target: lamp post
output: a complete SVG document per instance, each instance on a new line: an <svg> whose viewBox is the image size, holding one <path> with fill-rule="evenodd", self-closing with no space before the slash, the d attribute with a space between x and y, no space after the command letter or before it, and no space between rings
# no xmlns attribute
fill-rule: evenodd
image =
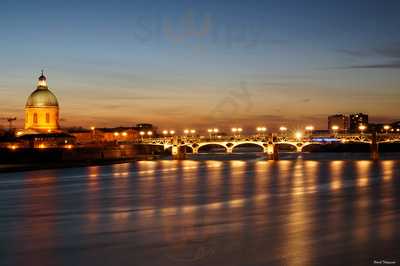
<svg viewBox="0 0 400 266"><path fill-rule="evenodd" d="M389 130L390 130L391 126L389 125L384 125L384 127L383 127L386 132L387 135Z"/></svg>
<svg viewBox="0 0 400 266"><path fill-rule="evenodd" d="M257 127L256 130L258 133L259 135L260 133L263 137L264 135L267 130L267 128L265 127Z"/></svg>
<svg viewBox="0 0 400 266"><path fill-rule="evenodd" d="M361 125L357 128L360 130L360 131L362 135L367 128L365 125Z"/></svg>
<svg viewBox="0 0 400 266"><path fill-rule="evenodd" d="M334 124L331 128L332 132L333 130L334 135L336 135L339 129L339 126L335 125Z"/></svg>
<svg viewBox="0 0 400 266"><path fill-rule="evenodd" d="M209 139L211 139L212 132L213 130L212 129L208 129L207 131L209 134Z"/></svg>
<svg viewBox="0 0 400 266"><path fill-rule="evenodd" d="M312 135L312 133L314 130L314 126L310 125L305 127L306 132L309 132L310 135Z"/></svg>
<svg viewBox="0 0 400 266"><path fill-rule="evenodd" d="M238 136L240 139L240 136L243 130L242 128L237 128Z"/></svg>
<svg viewBox="0 0 400 266"><path fill-rule="evenodd" d="M300 131L297 131L295 134L295 138L299 141L302 139L303 135Z"/></svg>
<svg viewBox="0 0 400 266"><path fill-rule="evenodd" d="M95 133L96 127L95 126L91 126L91 128L90 128L92 132L92 142L95 138Z"/></svg>
<svg viewBox="0 0 400 266"><path fill-rule="evenodd" d="M213 128L212 130L212 134L213 132L215 136L219 131L219 129L217 128Z"/></svg>
<svg viewBox="0 0 400 266"><path fill-rule="evenodd" d="M143 138L144 134L145 136L145 132L144 131L140 131L139 133L141 137L141 139L142 143L144 139Z"/></svg>
<svg viewBox="0 0 400 266"><path fill-rule="evenodd" d="M238 129L236 128L231 128L231 132L232 132L234 137L236 137L236 133Z"/></svg>

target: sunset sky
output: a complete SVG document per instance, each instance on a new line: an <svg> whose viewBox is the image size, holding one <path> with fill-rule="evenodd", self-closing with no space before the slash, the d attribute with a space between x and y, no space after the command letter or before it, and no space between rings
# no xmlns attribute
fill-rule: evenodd
<svg viewBox="0 0 400 266"><path fill-rule="evenodd" d="M280 1L218 1L214 0L192 1L104 1L40 1L2 0L0 10L0 117L17 116L22 126L25 101L34 88L41 69L45 69L50 87L60 101L62 126L127 126L142 122L152 123L164 128L227 126L239 126L265 125L272 128L282 124L297 126L312 124L326 129L326 115L338 113L367 112L373 121L389 121L400 120L400 2L395 0L325 1L306 0Z"/></svg>

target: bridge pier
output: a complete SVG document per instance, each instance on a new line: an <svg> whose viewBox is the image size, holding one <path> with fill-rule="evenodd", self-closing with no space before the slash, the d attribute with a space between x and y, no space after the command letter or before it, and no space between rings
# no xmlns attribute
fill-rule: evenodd
<svg viewBox="0 0 400 266"><path fill-rule="evenodd" d="M229 154L233 153L233 149L231 148L226 148L226 152Z"/></svg>
<svg viewBox="0 0 400 266"><path fill-rule="evenodd" d="M374 160L379 160L379 151L378 146L376 133L373 133L372 136L371 149L371 159Z"/></svg>
<svg viewBox="0 0 400 266"><path fill-rule="evenodd" d="M192 147L193 154L198 154L199 152L198 153L199 148Z"/></svg>
<svg viewBox="0 0 400 266"><path fill-rule="evenodd" d="M182 160L186 159L186 147L184 146L177 145L173 145L172 148L172 159L175 160Z"/></svg>
<svg viewBox="0 0 400 266"><path fill-rule="evenodd" d="M275 160L273 161L279 160L278 145L276 145L272 143L271 143L265 148L264 149L265 154L266 152L267 160Z"/></svg>

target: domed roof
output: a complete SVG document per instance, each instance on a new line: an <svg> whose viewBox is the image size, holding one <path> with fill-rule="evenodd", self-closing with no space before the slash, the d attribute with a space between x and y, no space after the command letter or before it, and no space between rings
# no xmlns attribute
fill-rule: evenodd
<svg viewBox="0 0 400 266"><path fill-rule="evenodd" d="M26 103L26 107L49 107L53 106L58 107L58 102L56 97L50 90L41 88L37 88L28 98Z"/></svg>
<svg viewBox="0 0 400 266"><path fill-rule="evenodd" d="M40 77L39 76L37 89L29 96L26 103L26 107L59 107L58 102L56 97L48 88L47 84L47 80L42 71L42 75Z"/></svg>

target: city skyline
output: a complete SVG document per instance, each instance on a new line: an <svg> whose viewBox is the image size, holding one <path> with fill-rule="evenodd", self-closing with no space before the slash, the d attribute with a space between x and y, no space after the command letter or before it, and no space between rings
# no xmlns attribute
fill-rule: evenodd
<svg viewBox="0 0 400 266"><path fill-rule="evenodd" d="M176 2L167 4L161 1L154 4L120 2L113 6L104 1L77 3L63 6L47 1L30 3L6 1L2 9L0 19L3 37L0 54L2 58L0 84L0 111L3 116L18 116L17 126L22 124L26 98L35 86L36 78L43 67L48 76L50 88L60 100L62 126L126 126L148 121L162 128L206 127L218 124L222 127L260 125L276 127L282 124L292 124L300 126L311 123L320 128L326 128L326 116L338 113L369 113L371 122L392 122L399 120L400 114L397 104L400 99L398 69L397 28L400 22L397 13L400 4L390 0L381 5L376 1L364 1L362 6L355 3L315 3L304 1L295 7L288 4L284 7L270 2L262 3L250 2L246 5L240 5L235 1L229 4L219 4L209 1L184 3ZM300 8L303 17L295 16Z"/></svg>

